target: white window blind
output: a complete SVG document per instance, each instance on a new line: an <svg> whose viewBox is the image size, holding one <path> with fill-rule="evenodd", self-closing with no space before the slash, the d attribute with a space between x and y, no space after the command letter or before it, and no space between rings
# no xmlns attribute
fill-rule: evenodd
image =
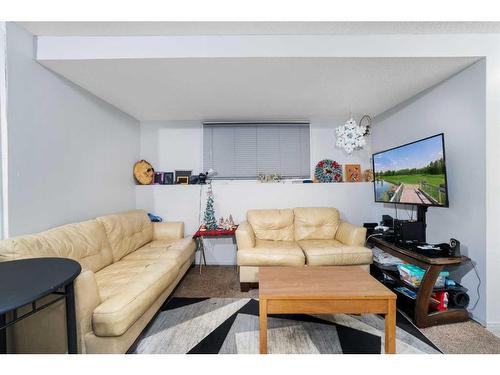
<svg viewBox="0 0 500 375"><path fill-rule="evenodd" d="M286 178L310 178L310 135L308 123L284 123L205 123L203 127L203 164L204 170L213 169L217 172L216 178L223 179L255 179L261 174L269 175L277 173Z"/></svg>

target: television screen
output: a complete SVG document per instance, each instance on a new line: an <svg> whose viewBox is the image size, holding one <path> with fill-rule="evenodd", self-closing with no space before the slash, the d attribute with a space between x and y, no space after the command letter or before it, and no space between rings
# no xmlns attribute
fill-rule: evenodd
<svg viewBox="0 0 500 375"><path fill-rule="evenodd" d="M379 202L448 207L448 200L447 183L443 133L384 151L373 154L374 187L375 201Z"/></svg>

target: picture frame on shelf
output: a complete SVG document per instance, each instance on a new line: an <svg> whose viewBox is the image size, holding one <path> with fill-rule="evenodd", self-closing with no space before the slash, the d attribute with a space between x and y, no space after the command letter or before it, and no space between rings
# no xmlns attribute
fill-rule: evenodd
<svg viewBox="0 0 500 375"><path fill-rule="evenodd" d="M155 172L154 177L154 184L162 184L163 182L163 172Z"/></svg>
<svg viewBox="0 0 500 375"><path fill-rule="evenodd" d="M174 172L163 172L162 184L166 185L170 185L174 184Z"/></svg>
<svg viewBox="0 0 500 375"><path fill-rule="evenodd" d="M185 184L185 185L189 184L189 177L185 176L178 176L176 179L176 184Z"/></svg>
<svg viewBox="0 0 500 375"><path fill-rule="evenodd" d="M190 179L192 172L192 170L175 170L175 183L178 184L189 184Z"/></svg>
<svg viewBox="0 0 500 375"><path fill-rule="evenodd" d="M345 174L346 182L360 182L363 180L361 171L361 167L360 164L346 164L345 167Z"/></svg>

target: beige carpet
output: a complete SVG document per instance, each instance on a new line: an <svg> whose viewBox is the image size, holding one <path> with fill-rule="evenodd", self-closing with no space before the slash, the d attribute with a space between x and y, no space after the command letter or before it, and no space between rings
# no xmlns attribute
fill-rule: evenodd
<svg viewBox="0 0 500 375"><path fill-rule="evenodd" d="M469 354L478 353L487 354L491 353L500 354L500 338L494 335L477 323L473 321L462 323L438 326L422 329L422 332L432 341L445 353L454 354ZM190 269L188 273L175 292L174 296L179 297L202 297L251 298L258 298L258 290L256 289L244 293L240 291L237 268L233 266L209 266L203 268L201 276L198 267Z"/></svg>
<svg viewBox="0 0 500 375"><path fill-rule="evenodd" d="M437 326L421 329L421 330L429 339L445 353L452 354L500 354L500 339L475 321L471 320L467 322Z"/></svg>
<svg viewBox="0 0 500 375"><path fill-rule="evenodd" d="M211 266L203 267L201 276L197 265L195 268L191 268L178 287L174 294L175 297L183 297L202 298L206 297L215 298L258 298L258 289L251 290L248 292L241 292L240 289L238 272L236 266Z"/></svg>

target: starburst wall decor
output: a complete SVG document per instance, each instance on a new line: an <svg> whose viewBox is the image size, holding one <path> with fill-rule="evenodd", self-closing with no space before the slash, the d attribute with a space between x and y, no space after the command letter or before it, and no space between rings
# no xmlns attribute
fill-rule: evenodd
<svg viewBox="0 0 500 375"><path fill-rule="evenodd" d="M357 125L356 121L351 117L345 124L336 128L336 138L337 136L336 145L337 147L342 148L350 155L354 150L362 149L366 145L366 141L364 137L367 131L366 126L361 125Z"/></svg>

